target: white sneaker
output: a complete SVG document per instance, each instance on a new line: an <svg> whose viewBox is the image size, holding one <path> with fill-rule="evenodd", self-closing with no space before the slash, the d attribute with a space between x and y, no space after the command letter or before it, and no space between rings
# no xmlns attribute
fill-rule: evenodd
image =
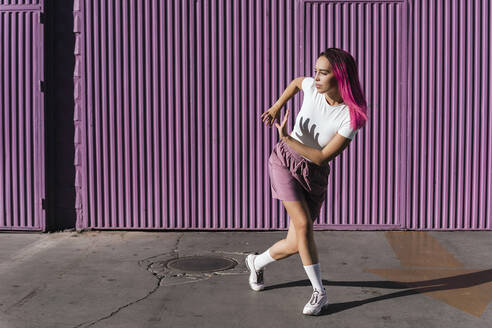
<svg viewBox="0 0 492 328"><path fill-rule="evenodd" d="M310 315L319 315L323 308L324 308L329 305L328 304L328 300L326 290L327 289L323 288L323 292L318 291L320 290L314 289L314 290L310 300L305 306L303 310L303 314Z"/></svg>
<svg viewBox="0 0 492 328"><path fill-rule="evenodd" d="M250 254L246 257L245 261L246 265L250 271L249 282L249 284L252 290L256 291L260 291L264 289L264 284L263 275L264 269L256 270L254 266L254 262L256 255L257 257L257 252L256 254Z"/></svg>

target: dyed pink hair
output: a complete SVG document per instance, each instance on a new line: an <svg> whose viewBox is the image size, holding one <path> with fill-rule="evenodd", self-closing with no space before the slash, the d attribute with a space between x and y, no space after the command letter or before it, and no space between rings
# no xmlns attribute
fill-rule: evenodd
<svg viewBox="0 0 492 328"><path fill-rule="evenodd" d="M345 104L349 107L351 123L351 128L355 130L363 127L368 119L367 112L367 104L359 80L357 66L355 61L351 54L339 48L329 48L319 54L318 58L324 56L328 59L332 67L333 72L337 80L339 92Z"/></svg>

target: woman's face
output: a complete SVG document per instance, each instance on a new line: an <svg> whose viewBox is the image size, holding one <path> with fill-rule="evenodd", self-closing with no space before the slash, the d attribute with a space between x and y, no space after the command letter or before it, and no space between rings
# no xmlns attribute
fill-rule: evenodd
<svg viewBox="0 0 492 328"><path fill-rule="evenodd" d="M319 93L338 94L338 87L336 78L332 70L331 65L329 61L325 56L320 56L316 61L316 65L314 69L315 76L314 76L316 88Z"/></svg>

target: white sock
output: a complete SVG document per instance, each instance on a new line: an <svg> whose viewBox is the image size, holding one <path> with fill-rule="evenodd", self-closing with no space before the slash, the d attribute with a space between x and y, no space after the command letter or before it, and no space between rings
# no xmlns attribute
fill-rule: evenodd
<svg viewBox="0 0 492 328"><path fill-rule="evenodd" d="M322 293L326 292L325 291L324 287L322 286L322 282L320 270L320 263L316 263L316 264L305 266L303 266L310 280L313 287L313 290L316 289Z"/></svg>
<svg viewBox="0 0 492 328"><path fill-rule="evenodd" d="M257 255L254 261L254 265L256 270L259 270L267 265L272 262L277 261L270 255L269 250L270 248L266 250L266 251L259 255Z"/></svg>

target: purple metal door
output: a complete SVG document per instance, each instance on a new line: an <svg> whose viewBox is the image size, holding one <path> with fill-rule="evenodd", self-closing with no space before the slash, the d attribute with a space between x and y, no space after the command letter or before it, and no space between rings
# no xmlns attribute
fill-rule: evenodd
<svg viewBox="0 0 492 328"><path fill-rule="evenodd" d="M43 75L43 33L41 19L43 0L19 1L2 1L0 3L0 230L45 230L45 213L43 209L43 200L45 196L44 157L44 111L42 85Z"/></svg>
<svg viewBox="0 0 492 328"><path fill-rule="evenodd" d="M234 230L257 229L286 229L288 222L286 212L278 200L272 200L267 166L270 153L278 137L276 131L263 126L259 115L272 105L295 76L295 0L282 1L154 0L137 1L125 0L106 1L76 0L74 9L76 38L75 99L75 148L77 228L118 229L217 229ZM293 108L293 99L286 106Z"/></svg>
<svg viewBox="0 0 492 328"><path fill-rule="evenodd" d="M492 65L490 39L492 33L490 18L492 5L490 0L463 0L441 1L414 0L410 2L411 21L408 65L409 69L408 106L406 146L407 180L406 196L408 204L406 208L407 228L417 230L492 230L492 117L491 113L492 75Z"/></svg>
<svg viewBox="0 0 492 328"><path fill-rule="evenodd" d="M403 228L405 224L405 171L407 167L402 158L405 158L405 143L406 87L406 26L407 6L403 0L337 1L320 1L302 0L298 2L297 15L299 22L299 53L300 63L298 75L311 76L318 54L326 48L335 47L345 49L355 57L359 70L359 77L367 99L369 121L359 132L347 149L332 162L326 202L321 210L320 222L319 226L334 229L358 230L363 229L393 229Z"/></svg>

